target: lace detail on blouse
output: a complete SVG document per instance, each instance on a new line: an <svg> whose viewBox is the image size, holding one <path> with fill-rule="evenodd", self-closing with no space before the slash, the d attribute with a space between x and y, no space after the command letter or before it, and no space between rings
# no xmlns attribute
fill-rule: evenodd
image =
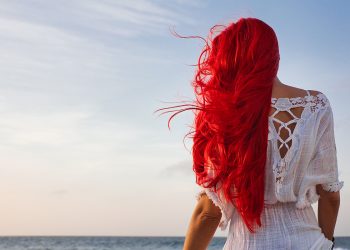
<svg viewBox="0 0 350 250"><path fill-rule="evenodd" d="M273 167L273 171L276 177L277 188L280 188L284 179L286 175L289 163L293 154L298 146L300 140L298 132L298 127L301 126L304 121L304 117L307 111L312 114L318 110L326 107L328 103L326 98L321 92L315 96L311 95L307 89L307 94L309 94L304 97L280 98L271 98L271 106L277 110L273 113L270 117L272 125L276 139L276 144L280 145L274 145L276 150L279 154L278 160ZM281 112L287 112L291 117L290 121L284 122L282 121L275 116ZM304 107L300 117L296 116L291 110L298 107ZM288 133L287 138L282 138L281 133L285 129ZM283 156L281 150L284 147L287 151ZM274 122L278 123L278 128L275 127Z"/></svg>
<svg viewBox="0 0 350 250"><path fill-rule="evenodd" d="M309 96L306 98L308 98L310 102L309 101L310 109L311 113L313 113L322 108L326 108L325 107L330 104L329 103L327 99L322 93L319 93L319 94L313 97Z"/></svg>
<svg viewBox="0 0 350 250"><path fill-rule="evenodd" d="M323 93L319 93L315 96L311 95L310 94L308 90L305 91L309 94L303 97L299 97L283 98L285 97L277 98L271 98L271 102L272 106L281 111L285 111L292 108L299 107L305 107L309 105L311 108L310 112L311 111L312 113L318 110L318 109L326 107L328 103L328 101L326 97Z"/></svg>
<svg viewBox="0 0 350 250"><path fill-rule="evenodd" d="M343 181L337 182L339 181L331 183L326 184L322 184L322 188L327 191L330 192L336 192L340 190L343 186L344 182Z"/></svg>

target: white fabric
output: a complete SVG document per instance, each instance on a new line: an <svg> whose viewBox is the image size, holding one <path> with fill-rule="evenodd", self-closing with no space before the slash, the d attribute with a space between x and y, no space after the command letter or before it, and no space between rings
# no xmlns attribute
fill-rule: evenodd
<svg viewBox="0 0 350 250"><path fill-rule="evenodd" d="M333 112L328 98L321 92L312 96L308 90L305 97L283 98L271 98L271 106L276 110L269 118L269 131L264 193L265 197L265 207L261 217L263 225L256 234L250 233L244 224L240 216L231 203L226 203L222 193L216 194L213 188L205 188L201 185L201 189L196 195L197 201L202 194L206 193L213 203L221 209L222 215L219 227L224 231L230 225L224 250L243 249L330 249L332 242L325 237L319 226L311 204L319 200L319 196L316 192L316 185L320 183L324 190L335 192L340 190L345 182L339 180L334 129ZM288 112L292 118L287 122L282 122L278 117L278 112ZM300 117L296 116L293 108L304 107ZM287 138L282 138L281 132L285 128L288 132ZM285 155L281 154L281 147L287 149ZM292 123L296 126L292 129Z"/></svg>

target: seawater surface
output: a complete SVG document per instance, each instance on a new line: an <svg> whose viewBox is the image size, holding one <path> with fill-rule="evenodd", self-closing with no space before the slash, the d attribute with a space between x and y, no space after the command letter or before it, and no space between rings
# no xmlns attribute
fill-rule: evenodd
<svg viewBox="0 0 350 250"><path fill-rule="evenodd" d="M14 236L4 237L0 237L0 249L3 250L182 250L183 247L184 237L124 237L110 236L106 237L98 236ZM348 249L350 250L350 237L335 237L336 245L334 249L339 250ZM222 249L226 239L225 237L214 237L211 242L207 250L218 250Z"/></svg>

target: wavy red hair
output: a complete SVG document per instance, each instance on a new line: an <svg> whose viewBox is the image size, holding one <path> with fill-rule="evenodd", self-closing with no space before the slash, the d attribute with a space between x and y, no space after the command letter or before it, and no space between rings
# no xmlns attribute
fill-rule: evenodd
<svg viewBox="0 0 350 250"><path fill-rule="evenodd" d="M240 19L227 25L216 25L211 28L207 39L199 37L205 41L205 45L198 59L197 68L192 85L194 89L196 100L190 103L164 108L156 110L174 109L166 112L176 112L168 119L168 126L174 116L186 110L194 110L195 115L194 124L194 130L185 135L193 134L193 145L192 149L193 167L196 177L196 183L204 187L213 188L217 193L221 188L227 202L231 202L240 214L250 232L254 232L255 224L261 226L261 215L264 205L265 166L266 164L268 136L268 117L270 109L273 81L277 74L280 56L277 37L273 29L264 22L256 18L249 17ZM222 29L217 35L213 35L218 29Z"/></svg>

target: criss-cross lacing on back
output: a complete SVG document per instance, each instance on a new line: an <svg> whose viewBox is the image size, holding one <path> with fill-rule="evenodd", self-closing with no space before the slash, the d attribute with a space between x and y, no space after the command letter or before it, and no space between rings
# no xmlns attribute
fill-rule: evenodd
<svg viewBox="0 0 350 250"><path fill-rule="evenodd" d="M303 97L297 97L287 98L283 97L279 98L271 98L271 106L276 109L271 116L270 114L271 124L275 131L269 131L274 134L276 138L275 149L278 153L278 158L274 165L273 171L275 174L277 184L281 184L287 172L288 164L290 160L292 152L291 153L291 148L296 147L299 140L297 132L296 134L296 129L299 123L301 123L302 115L306 105L311 99L313 97L307 89L307 96ZM296 112L296 108L302 108L302 112ZM301 113L298 117L297 113ZM281 117L276 117L278 115Z"/></svg>

